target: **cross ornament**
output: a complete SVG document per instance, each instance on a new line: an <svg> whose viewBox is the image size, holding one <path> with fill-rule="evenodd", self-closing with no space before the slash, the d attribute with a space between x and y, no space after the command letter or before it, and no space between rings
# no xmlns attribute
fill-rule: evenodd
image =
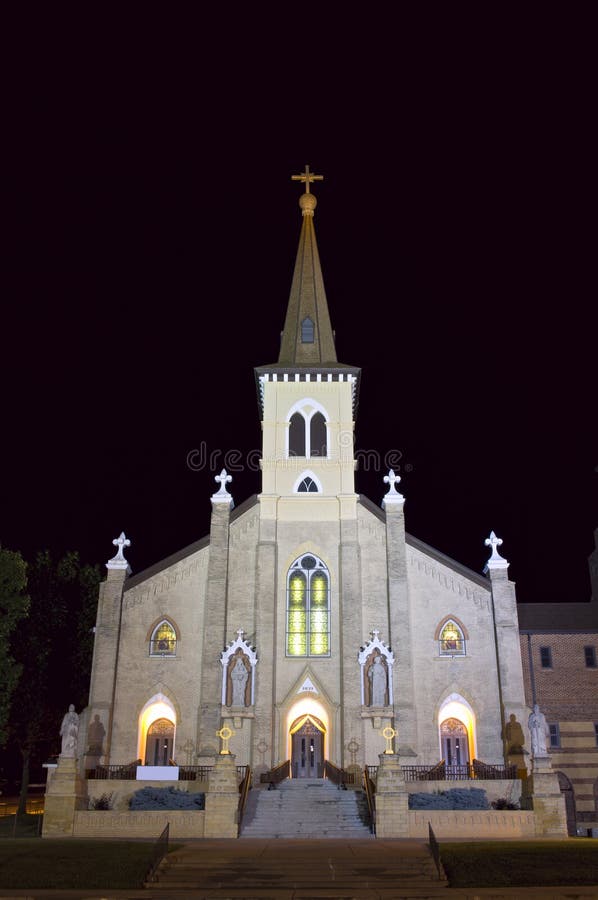
<svg viewBox="0 0 598 900"><path fill-rule="evenodd" d="M237 632L238 639L241 641L243 640L244 630L242 629L238 629Z"/></svg>
<svg viewBox="0 0 598 900"><path fill-rule="evenodd" d="M383 477L383 482L389 484L389 489L387 495L392 494L398 494L395 487L395 483L399 483L401 479L400 476L395 475L394 470L390 469L388 475Z"/></svg>
<svg viewBox="0 0 598 900"><path fill-rule="evenodd" d="M124 532L121 532L120 536L112 541L113 545L118 548L116 555L106 563L108 569L127 569L128 571L129 566L128 562L124 556L124 548L131 546L131 541L125 536Z"/></svg>
<svg viewBox="0 0 598 900"><path fill-rule="evenodd" d="M489 538L485 539L485 545L492 548L491 560L496 559L503 559L498 552L497 548L503 544L503 540L497 537L493 530Z"/></svg>
<svg viewBox="0 0 598 900"><path fill-rule="evenodd" d="M379 639L380 632L378 629L374 629L369 633L371 634L374 641L375 641Z"/></svg>
<svg viewBox="0 0 598 900"><path fill-rule="evenodd" d="M226 469L223 468L219 475L214 476L214 480L220 485L218 491L212 495L211 500L216 503L223 503L225 502L231 504L233 503L232 497L226 489L226 485L232 481L232 476L227 473Z"/></svg>
<svg viewBox="0 0 598 900"><path fill-rule="evenodd" d="M323 180L323 175L316 175L311 173L308 165L306 164L304 172L298 175L291 176L292 180L296 181L300 181L305 184L305 192L310 194L310 183Z"/></svg>
<svg viewBox="0 0 598 900"><path fill-rule="evenodd" d="M392 743L397 734L396 730L390 726L386 726L380 733L385 739L387 743L387 746L384 752L386 754L393 754L393 748Z"/></svg>
<svg viewBox="0 0 598 900"><path fill-rule="evenodd" d="M224 725L220 730L216 731L216 735L221 738L223 746L220 751L220 755L229 755L230 751L228 745L231 737L235 735L235 733L228 725Z"/></svg>

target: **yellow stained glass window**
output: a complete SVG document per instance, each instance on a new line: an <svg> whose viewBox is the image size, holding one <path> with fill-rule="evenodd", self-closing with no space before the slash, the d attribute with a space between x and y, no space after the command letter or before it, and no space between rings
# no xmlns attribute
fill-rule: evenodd
<svg viewBox="0 0 598 900"><path fill-rule="evenodd" d="M322 562L308 554L295 562L289 571L288 580L287 615L287 656L329 656L329 579Z"/></svg>
<svg viewBox="0 0 598 900"><path fill-rule="evenodd" d="M153 655L174 655L176 651L176 633L173 626L168 621L164 621L154 630L150 644L150 653Z"/></svg>

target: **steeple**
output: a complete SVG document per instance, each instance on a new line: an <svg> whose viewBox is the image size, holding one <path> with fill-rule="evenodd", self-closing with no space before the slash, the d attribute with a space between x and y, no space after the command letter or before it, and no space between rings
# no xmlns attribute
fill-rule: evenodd
<svg viewBox="0 0 598 900"><path fill-rule="evenodd" d="M305 366L336 366L337 360L317 245L314 224L314 214L317 203L316 197L310 190L310 183L314 180L321 180L322 176L313 175L306 164L305 172L291 178L305 182L305 191L299 199L303 220L284 328L282 336L278 365Z"/></svg>
<svg viewBox="0 0 598 900"><path fill-rule="evenodd" d="M302 213L302 223L297 254L278 359L277 363L256 367L256 378L261 399L260 381L265 377L295 380L315 380L323 377L327 380L347 380L353 383L353 399L356 406L360 372L359 368L338 363L320 262L314 226L314 216L317 200L309 187L313 182L322 180L324 176L312 174L307 164L304 172L291 178L305 183L305 190L298 200Z"/></svg>

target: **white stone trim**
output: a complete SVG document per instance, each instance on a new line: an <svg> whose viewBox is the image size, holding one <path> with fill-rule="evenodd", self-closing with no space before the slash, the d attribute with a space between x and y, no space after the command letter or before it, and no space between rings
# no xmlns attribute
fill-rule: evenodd
<svg viewBox="0 0 598 900"><path fill-rule="evenodd" d="M323 488L320 479L310 470L304 470L301 474L297 479L293 487L293 494L305 493L298 490L299 486L306 477L311 478L315 483L318 489L318 493L323 493Z"/></svg>
<svg viewBox="0 0 598 900"><path fill-rule="evenodd" d="M227 648L221 652L220 659L222 667L222 689L221 702L222 706L226 706L226 690L228 666L231 658L240 647L249 660L251 668L251 701L250 705L253 706L255 701L255 669L258 659L255 649L250 646L249 642L243 639L243 630L239 629L235 640L230 642Z"/></svg>
<svg viewBox="0 0 598 900"><path fill-rule="evenodd" d="M393 705L393 679L392 675L394 662L394 653L379 638L379 632L375 629L372 633L373 637L370 641L366 641L363 647L358 654L358 660L360 667L361 697L361 705L365 706L365 665L369 657L374 650L378 649L381 655L385 657L387 665L388 675L388 683L389 705Z"/></svg>

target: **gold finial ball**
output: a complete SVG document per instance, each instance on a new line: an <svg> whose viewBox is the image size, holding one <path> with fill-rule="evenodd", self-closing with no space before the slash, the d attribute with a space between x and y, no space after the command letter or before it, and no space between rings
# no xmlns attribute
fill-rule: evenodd
<svg viewBox="0 0 598 900"><path fill-rule="evenodd" d="M312 214L317 204L317 200L315 196L311 193L304 192L299 199L299 204L304 214L307 212L311 212Z"/></svg>

